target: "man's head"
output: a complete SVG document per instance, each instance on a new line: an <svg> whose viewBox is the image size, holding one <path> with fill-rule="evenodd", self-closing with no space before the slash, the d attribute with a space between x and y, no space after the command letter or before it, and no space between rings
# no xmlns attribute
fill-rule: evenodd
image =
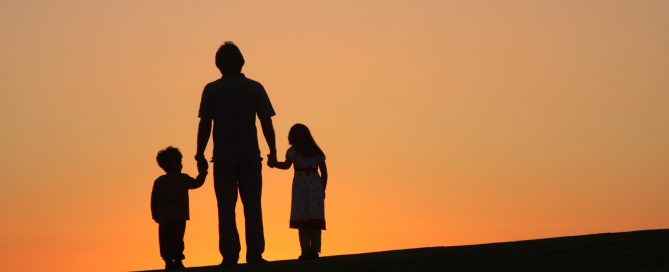
<svg viewBox="0 0 669 272"><path fill-rule="evenodd" d="M242 54L238 47L234 43L230 41L226 41L223 45L221 45L216 54L216 65L222 74L229 73L240 73L243 66L245 62Z"/></svg>
<svg viewBox="0 0 669 272"><path fill-rule="evenodd" d="M168 147L158 152L157 157L157 161L160 167L167 173L172 172L180 172L182 168L182 155L178 149L169 145Z"/></svg>

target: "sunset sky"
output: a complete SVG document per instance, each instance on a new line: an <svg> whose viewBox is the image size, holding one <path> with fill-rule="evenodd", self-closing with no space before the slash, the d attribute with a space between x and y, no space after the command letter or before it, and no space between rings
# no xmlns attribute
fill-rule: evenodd
<svg viewBox="0 0 669 272"><path fill-rule="evenodd" d="M156 223L152 222L149 204L152 183L162 172L154 160L157 151L171 144L184 153L184 172L196 175L195 152L198 107L203 86L221 76L214 64L214 53L223 41L234 41L247 59L243 72L264 85L277 113L274 119L280 159L288 147L287 134L291 124L306 123L326 154L330 174L326 202L327 229L323 234L323 256L407 248L470 244L605 232L669 228L669 1L629 0L390 1L386 0L288 1L146 1L0 0L0 218L0 262L4 271L120 271L161 268ZM300 254L296 230L288 228L292 172L264 168L263 200L266 245L265 259L294 259ZM190 192L191 219L186 228L186 267L220 264L213 179L210 175L202 188ZM243 234L243 217L238 203L238 225ZM261 137L261 149L264 155L269 150Z"/></svg>

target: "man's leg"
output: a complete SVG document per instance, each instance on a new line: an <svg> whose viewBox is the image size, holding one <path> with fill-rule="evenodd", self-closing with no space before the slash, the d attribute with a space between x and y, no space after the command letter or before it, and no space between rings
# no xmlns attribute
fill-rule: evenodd
<svg viewBox="0 0 669 272"><path fill-rule="evenodd" d="M235 208L237 200L237 178L236 171L234 164L228 163L214 162L214 185L218 206L219 228L219 249L225 263L234 264L238 261L241 248L235 218Z"/></svg>
<svg viewBox="0 0 669 272"><path fill-rule="evenodd" d="M261 161L257 159L252 159L243 161L241 168L241 175L239 181L239 189L244 209L246 234L247 254L247 263L262 262L262 255L265 246L262 213L261 198L262 190Z"/></svg>

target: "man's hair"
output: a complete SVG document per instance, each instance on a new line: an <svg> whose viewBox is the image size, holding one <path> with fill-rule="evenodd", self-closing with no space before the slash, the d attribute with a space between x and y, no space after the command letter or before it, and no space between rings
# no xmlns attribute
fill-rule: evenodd
<svg viewBox="0 0 669 272"><path fill-rule="evenodd" d="M245 62L242 54L240 50L234 43L230 41L226 41L223 45L222 44L216 53L216 60L215 58L217 68L223 73L237 73L241 72L242 67Z"/></svg>
<svg viewBox="0 0 669 272"><path fill-rule="evenodd" d="M182 159L182 155L180 151L176 148L169 145L168 147L158 152L156 159L160 167L166 172L171 170L175 168L179 163Z"/></svg>

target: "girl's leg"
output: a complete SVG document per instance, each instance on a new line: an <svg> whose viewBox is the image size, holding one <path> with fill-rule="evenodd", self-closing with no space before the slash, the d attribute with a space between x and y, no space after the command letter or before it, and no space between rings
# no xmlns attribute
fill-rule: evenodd
<svg viewBox="0 0 669 272"><path fill-rule="evenodd" d="M321 252L321 229L311 229L310 232L310 242L311 240L310 248L311 250L314 254L315 255Z"/></svg>
<svg viewBox="0 0 669 272"><path fill-rule="evenodd" d="M305 256L309 254L310 252L310 247L311 247L309 242L310 238L309 230L307 229L299 228L301 229L298 229L299 240L301 249L301 256Z"/></svg>

